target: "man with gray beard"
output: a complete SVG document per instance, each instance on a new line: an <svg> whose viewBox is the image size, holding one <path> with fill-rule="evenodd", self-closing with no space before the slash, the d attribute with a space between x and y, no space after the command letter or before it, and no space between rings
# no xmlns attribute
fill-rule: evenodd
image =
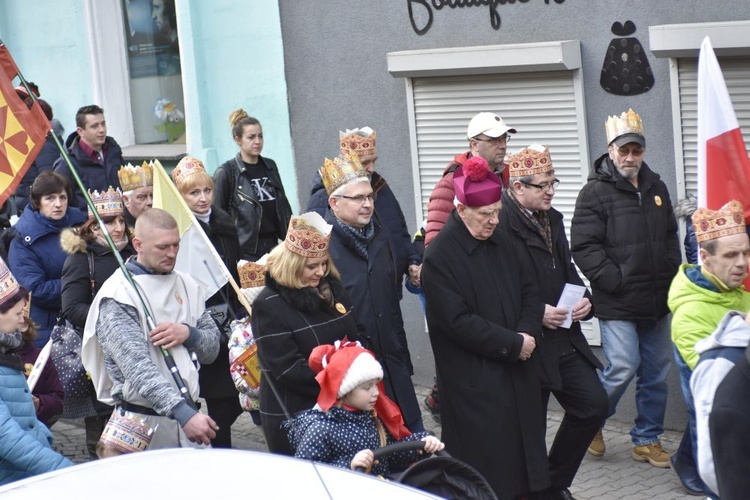
<svg viewBox="0 0 750 500"><path fill-rule="evenodd" d="M643 161L646 143L640 116L631 109L618 116L612 116L605 122L608 151L597 160L586 184L579 193L571 226L571 250L574 261L591 283L596 317L600 320L602 344L607 363L600 377L609 398L608 419L615 413L617 404L631 381L635 378L637 415L631 434L633 460L668 469L670 454L662 449L659 438L664 431L664 420L668 390L666 379L671 361L670 321L667 293L681 261L676 221L666 184ZM605 443L600 431L587 449L590 454L601 457L605 452Z"/></svg>

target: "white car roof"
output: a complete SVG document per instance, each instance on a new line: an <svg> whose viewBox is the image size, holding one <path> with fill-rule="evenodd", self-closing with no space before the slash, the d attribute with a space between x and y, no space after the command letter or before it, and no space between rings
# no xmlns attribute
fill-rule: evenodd
<svg viewBox="0 0 750 500"><path fill-rule="evenodd" d="M439 497L396 483L339 468L284 456L242 450L181 448L149 451L89 462L22 480L0 487L2 500L52 498L74 498L78 500L101 500L103 493L108 500L132 500L135 494L142 498L174 498L195 499L256 497L263 498L346 499L352 498L405 499L433 499Z"/></svg>

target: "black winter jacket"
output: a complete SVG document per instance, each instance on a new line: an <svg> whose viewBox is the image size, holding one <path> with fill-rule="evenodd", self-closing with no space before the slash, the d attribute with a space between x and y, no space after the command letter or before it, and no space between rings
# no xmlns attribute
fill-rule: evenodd
<svg viewBox="0 0 750 500"><path fill-rule="evenodd" d="M526 224L524 220L526 217L512 199L510 193L506 189L502 196L502 207L498 231L518 241L529 255L535 283L539 286L539 295L543 304L555 306L558 302L566 283L584 286L583 281L578 274L572 261L563 223L563 214L551 207L547 212L551 224L552 252L548 250L547 246L541 235ZM561 328L554 330L543 327L543 334L535 352L539 362L540 379L542 387L552 390L559 390L563 389L559 365L558 343L567 340L595 368L603 369L602 365L589 346L581 330L580 322L574 322L569 329ZM591 294L587 290L585 296L592 300ZM594 316L594 308L586 319Z"/></svg>
<svg viewBox="0 0 750 500"><path fill-rule="evenodd" d="M236 157L226 162L219 167L214 174L215 192L214 203L230 215L237 227L242 258L255 261L263 255L258 255L258 238L263 215L261 206L247 176L243 175L245 171L245 167L239 152ZM274 161L264 157L260 157L268 170L268 178L275 191L276 197L276 212L278 224L278 232L276 236L281 240L285 238L292 211L283 187L278 169Z"/></svg>
<svg viewBox="0 0 750 500"><path fill-rule="evenodd" d="M105 191L110 187L121 188L117 172L124 163L121 148L113 138L108 136L106 138L107 151L104 160L104 165L95 162L83 152L79 144L80 138L76 132L70 134L66 142L70 159L83 183L89 190ZM64 158L60 157L54 164L54 170L69 179L74 192L74 198L68 205L80 208L85 212L87 208L84 197L74 180L72 175Z"/></svg>
<svg viewBox="0 0 750 500"><path fill-rule="evenodd" d="M608 320L658 320L668 314L667 293L681 261L676 220L667 188L659 176L644 163L639 173L637 188L619 174L606 153L596 161L588 182L579 193L572 222L571 235L571 252L576 263L591 283L597 318Z"/></svg>
<svg viewBox="0 0 750 500"><path fill-rule="evenodd" d="M103 284L118 268L118 264L110 248L95 242L86 242L79 236L75 230L69 229L62 231L60 242L63 249L68 255L63 266L61 281L62 292L61 296L63 316L77 328L83 329L94 296L99 290ZM87 252L91 252L93 256L94 270L94 291L92 296L88 256ZM120 253L125 261L135 252L130 242Z"/></svg>
<svg viewBox="0 0 750 500"><path fill-rule="evenodd" d="M314 373L308 364L308 358L314 348L324 344L331 344L346 337L353 341L358 340L362 331L355 318L351 301L341 282L330 276L324 279L329 283L335 302L343 307L332 307L320 298L316 289L309 287L293 289L282 286L266 273L266 286L253 303L252 329L257 341L259 357L264 369L263 378L260 388L260 412L270 451L291 454L285 432L280 427L286 411L293 415L303 410L310 410L316 403L320 388ZM278 391L280 402L275 396L272 387Z"/></svg>

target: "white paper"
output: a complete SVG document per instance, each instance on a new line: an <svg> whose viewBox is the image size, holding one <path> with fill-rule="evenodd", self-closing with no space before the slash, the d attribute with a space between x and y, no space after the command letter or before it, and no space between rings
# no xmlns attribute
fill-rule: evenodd
<svg viewBox="0 0 750 500"><path fill-rule="evenodd" d="M28 377L27 382L30 393L34 390L36 384L50 356L53 341L51 337L47 344L43 348L38 356L36 361Z"/></svg>
<svg viewBox="0 0 750 500"><path fill-rule="evenodd" d="M586 287L569 283L566 284L556 307L562 307L568 310L566 320L559 326L563 328L569 328L572 324L572 312L574 307L583 297L586 291Z"/></svg>

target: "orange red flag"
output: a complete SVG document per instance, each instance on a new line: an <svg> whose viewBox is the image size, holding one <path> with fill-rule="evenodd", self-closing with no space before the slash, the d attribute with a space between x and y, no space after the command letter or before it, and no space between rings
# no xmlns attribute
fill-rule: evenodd
<svg viewBox="0 0 750 500"><path fill-rule="evenodd" d="M18 69L5 45L0 44L0 204L4 203L15 190L23 176L35 159L45 142L46 136L51 127L41 108L37 102L29 109L16 93L12 82L18 74Z"/></svg>

